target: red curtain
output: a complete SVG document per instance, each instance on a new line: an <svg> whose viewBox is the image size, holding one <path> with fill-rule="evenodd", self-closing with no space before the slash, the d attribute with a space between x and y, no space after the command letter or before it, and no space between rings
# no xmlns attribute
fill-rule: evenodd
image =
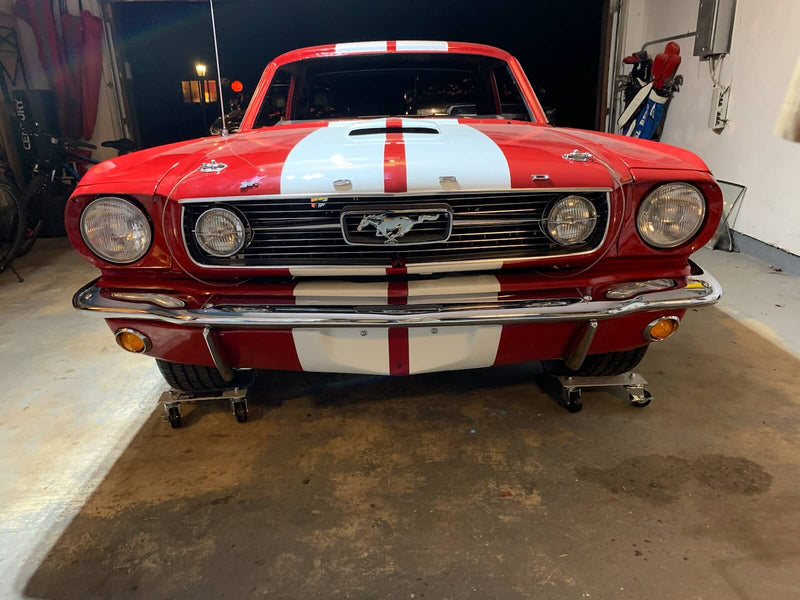
<svg viewBox="0 0 800 600"><path fill-rule="evenodd" d="M16 7L18 16L28 22L34 33L38 46L40 59L51 89L56 96L62 135L75 138L89 139L93 134L97 113L102 66L102 41L103 27L101 19L82 9L80 16L69 15L63 7L60 15L61 34L59 38L52 3L48 0L17 0Z"/></svg>

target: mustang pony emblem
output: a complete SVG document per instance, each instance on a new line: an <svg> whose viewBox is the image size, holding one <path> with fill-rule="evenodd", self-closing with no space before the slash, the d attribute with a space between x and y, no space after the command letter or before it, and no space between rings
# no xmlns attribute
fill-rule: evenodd
<svg viewBox="0 0 800 600"><path fill-rule="evenodd" d="M376 230L376 237L386 237L384 244L392 244L397 243L397 240L412 230L415 225L427 221L433 221L438 220L440 214L436 214L428 215L424 214L413 218L406 216L388 216L385 214L373 214L362 217L356 231L363 231L366 227L373 226Z"/></svg>

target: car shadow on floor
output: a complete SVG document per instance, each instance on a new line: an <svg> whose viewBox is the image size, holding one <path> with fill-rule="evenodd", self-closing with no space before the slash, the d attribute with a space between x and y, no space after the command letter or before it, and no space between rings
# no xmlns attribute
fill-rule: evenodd
<svg viewBox="0 0 800 600"><path fill-rule="evenodd" d="M653 347L641 368L656 399L644 410L628 407L625 394L607 390L586 392L584 411L571 416L534 382L540 368L526 365L398 378L291 373L262 374L251 394L251 420L238 425L224 404L193 406L185 428L171 430L157 407L52 547L23 588L27 597L63 600L74 598L523 598L732 596L728 560L742 566L736 592L747 595L749 568L773 598L786 598L785 578L800 568L795 548L800 529L800 508L788 499L800 497L800 406L796 400L800 360L716 309L688 314L682 331L671 342Z"/></svg>
<svg viewBox="0 0 800 600"><path fill-rule="evenodd" d="M496 391L501 387L534 385L534 397L544 390L557 402L557 383L553 385L537 362L475 370L425 374L400 378L391 378L380 376L293 372L287 371L260 371L247 394L249 412L248 421L265 418L270 412L292 402L303 401L311 410L372 404L384 400L400 407L422 396L434 397L445 395L449 398ZM182 407L182 429L212 415L230 410L228 400L216 400L184 403Z"/></svg>

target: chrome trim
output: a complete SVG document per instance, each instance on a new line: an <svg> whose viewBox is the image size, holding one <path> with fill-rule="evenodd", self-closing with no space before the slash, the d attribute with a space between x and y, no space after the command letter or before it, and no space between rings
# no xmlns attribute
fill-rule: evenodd
<svg viewBox="0 0 800 600"><path fill-rule="evenodd" d="M143 292L112 292L110 297L121 300L139 301L167 308L182 308L186 303L182 300L166 294Z"/></svg>
<svg viewBox="0 0 800 600"><path fill-rule="evenodd" d="M567 252L562 254L509 258L460 260L420 263L407 262L405 266L417 272L431 273L448 272L467 270L494 270L520 263L543 262L558 258L587 256L599 252L607 241L612 218L610 188L583 188L545 189L525 190L526 192L537 191L541 193L583 192L605 192L607 216L603 237L595 247L582 252ZM290 270L293 276L303 276L302 271L311 271L314 275L325 276L321 271L331 271L332 275L341 275L345 273L353 275L368 275L385 274L386 266L378 265L271 265L267 266L255 265L209 265L197 262L189 250L184 227L185 210L182 206L180 216L180 231L185 253L194 266L204 269L237 269L241 270L258 269L267 272L271 270ZM219 198L192 199L189 202L201 202L251 199L251 197L225 197ZM296 198L307 199L308 195L297 195L291 196L273 195L271 196L253 196L252 199L284 198ZM346 197L375 197L375 194L342 194ZM385 194L381 196L419 196L419 193ZM441 192L451 196L453 192ZM509 190L514 193L519 190ZM180 204L188 202L181 200Z"/></svg>
<svg viewBox="0 0 800 600"><path fill-rule="evenodd" d="M614 190L609 187L591 187L577 188L573 187L551 188L533 187L535 188L517 188L504 190L498 189L458 190L458 195L474 195L492 193L524 194L533 192L546 193L554 193L581 192L588 193L601 192L608 193ZM270 199L308 199L314 196L313 191L306 194L278 194L210 197L197 197L178 200L179 204L203 202L248 201L254 201ZM439 195L454 195L454 190L429 190L425 191L415 190L416 191L393 193L368 192L333 193L321 192L326 198L345 197L368 197L372 198L395 197L413 197Z"/></svg>
<svg viewBox="0 0 800 600"><path fill-rule="evenodd" d="M152 349L152 343L149 337L139 331L129 328L119 328L114 333L115 340L120 347L124 350L133 353L145 354ZM129 333L140 339L145 344L142 350L137 352L133 352L123 347L119 342L119 336L123 333Z"/></svg>
<svg viewBox="0 0 800 600"><path fill-rule="evenodd" d="M625 282L613 285L609 287L605 294L606 298L619 300L629 298L641 293L645 293L655 291L660 291L671 288L675 286L675 281L670 278L660 278L656 279ZM632 286L636 286L642 284L654 284L657 282L664 282L658 284L659 287L652 288L644 290L631 289ZM628 293L624 290L628 288Z"/></svg>
<svg viewBox="0 0 800 600"><path fill-rule="evenodd" d="M644 328L643 332L643 336L648 340L652 342L656 342L665 340L672 336L678 330L676 329L675 331L665 338L654 338L651 334L652 328L660 322L664 320L668 320L677 322L679 327L680 321L679 317L675 316L662 316L652 321Z"/></svg>
<svg viewBox="0 0 800 600"><path fill-rule="evenodd" d="M401 326L406 327L527 323L537 322L602 320L647 311L682 310L716 303L722 295L721 286L713 277L699 269L700 273L689 276L685 288L649 293L621 301L574 299L563 302L547 301L517 308L473 307L440 305L432 307L406 306L362 307L342 307L327 311L320 307L310 310L305 307L293 305L249 306L209 306L187 309L168 309L152 305L111 299L108 291L97 287L95 281L78 291L73 298L73 307L94 313L106 318L117 317L156 320L174 324L243 327L360 327L367 326L390 327Z"/></svg>
<svg viewBox="0 0 800 600"><path fill-rule="evenodd" d="M549 180L550 176L547 174L531 174L531 179L534 181L542 181Z"/></svg>

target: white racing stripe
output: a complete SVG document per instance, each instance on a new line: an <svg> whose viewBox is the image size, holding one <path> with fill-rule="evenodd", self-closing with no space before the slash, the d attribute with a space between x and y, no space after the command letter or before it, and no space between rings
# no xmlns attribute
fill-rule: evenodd
<svg viewBox="0 0 800 600"><path fill-rule="evenodd" d="M295 277L308 277L325 276L330 277L359 275L360 276L384 276L386 273L386 267L359 267L358 270L344 266L340 267L315 267L290 267L289 270L291 275Z"/></svg>
<svg viewBox="0 0 800 600"><path fill-rule="evenodd" d="M419 120L403 119L403 127L418 127L430 122L435 123L440 133L435 135L419 133L403 133L407 168L407 187L409 192L419 191L460 190L505 190L511 187L510 172L507 160L498 145L485 134L468 125L458 123L456 119ZM455 182L442 183L440 177L455 178Z"/></svg>
<svg viewBox="0 0 800 600"><path fill-rule="evenodd" d="M409 40L396 40L396 48L398 52L405 51L432 51L447 52L449 48L448 42L444 41Z"/></svg>
<svg viewBox="0 0 800 600"><path fill-rule="evenodd" d="M421 263L416 265L407 265L407 274L425 274L454 272L463 273L470 271L483 271L502 268L504 261L501 259L490 259L488 260L477 260L467 263L460 263L456 261L448 263L444 263L434 266L430 264Z"/></svg>
<svg viewBox="0 0 800 600"><path fill-rule="evenodd" d="M436 328L436 333L430 328L409 328L409 374L493 366L499 346L502 326L487 326L452 326ZM500 291L500 283L494 275L478 275L474 276L454 277L409 282L408 295L408 304L471 302L496 302Z"/></svg>
<svg viewBox="0 0 800 600"><path fill-rule="evenodd" d="M384 169L383 165L385 134L354 136L348 135L356 122L361 129L365 126L385 127L386 119L377 119L373 121L334 121L314 131L299 141L289 153L284 163L281 175L281 194L317 194L322 195L340 192L367 193L382 193L384 189ZM350 180L350 185L342 187L333 186L336 180Z"/></svg>
<svg viewBox="0 0 800 600"><path fill-rule="evenodd" d="M387 41L368 41L366 42L337 43L334 50L336 54L342 54L368 52L387 52Z"/></svg>
<svg viewBox="0 0 800 600"><path fill-rule="evenodd" d="M473 302L496 302L500 287L498 279L492 275L475 275L477 276L453 277L446 277L437 279L410 281L408 285L408 304L431 304Z"/></svg>
<svg viewBox="0 0 800 600"><path fill-rule="evenodd" d="M389 345L387 328L373 328L347 328L293 329L292 334L298 358L304 371L372 374L389 375ZM378 282L305 281L301 281L294 288L295 303L299 305L326 304L369 304L384 305L388 303L388 282Z"/></svg>

